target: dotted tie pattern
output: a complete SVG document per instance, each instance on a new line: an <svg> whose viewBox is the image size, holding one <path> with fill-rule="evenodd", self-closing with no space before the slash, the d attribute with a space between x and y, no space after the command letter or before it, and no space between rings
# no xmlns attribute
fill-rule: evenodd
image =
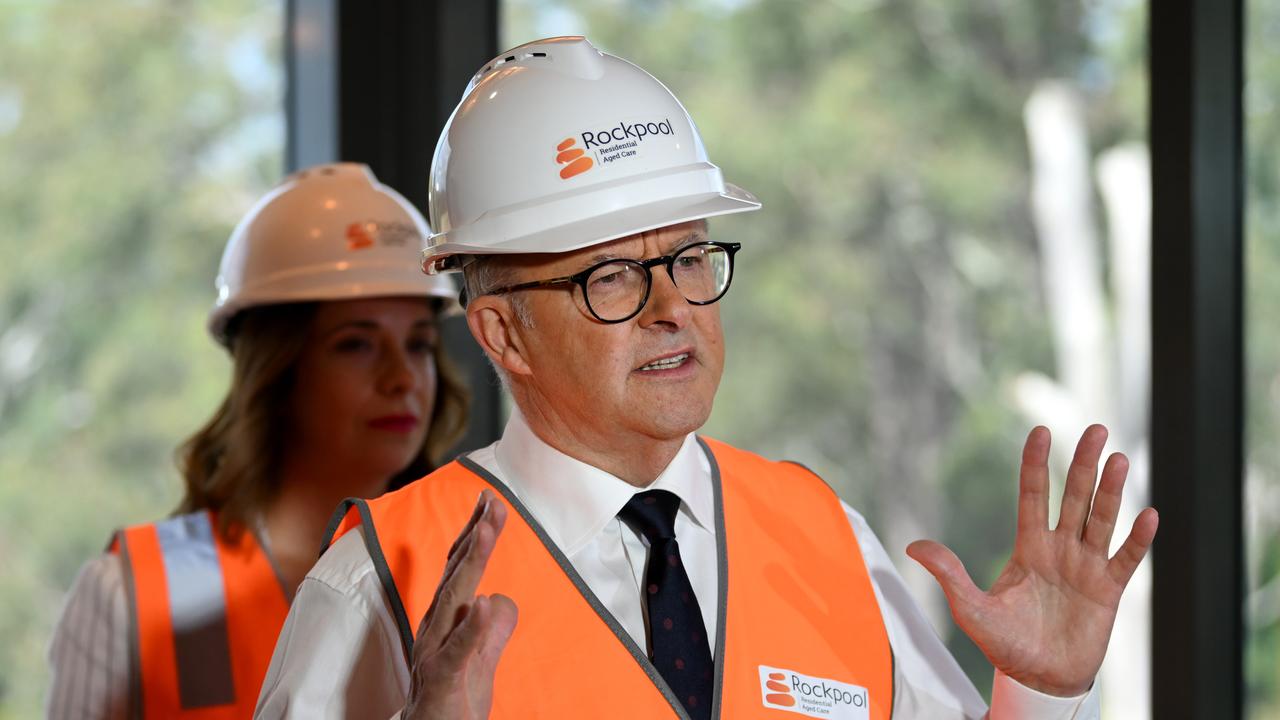
<svg viewBox="0 0 1280 720"><path fill-rule="evenodd" d="M650 546L644 581L644 593L647 606L650 659L693 720L707 720L711 717L714 668L701 612L679 552L674 530L674 522L681 500L669 491L651 490L634 495L619 513L620 519L646 538Z"/></svg>

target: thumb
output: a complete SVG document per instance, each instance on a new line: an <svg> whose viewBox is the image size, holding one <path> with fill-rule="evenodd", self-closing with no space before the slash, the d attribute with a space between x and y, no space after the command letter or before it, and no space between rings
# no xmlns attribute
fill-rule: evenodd
<svg viewBox="0 0 1280 720"><path fill-rule="evenodd" d="M949 548L937 542L926 540L912 542L906 549L907 555L924 567L937 581L945 594L954 614L963 606L971 606L978 603L983 593L974 583L959 559Z"/></svg>
<svg viewBox="0 0 1280 720"><path fill-rule="evenodd" d="M488 596L491 616L488 630L480 648L479 653L483 667L491 674L496 667L502 653L515 630L518 618L517 606L509 597L499 594Z"/></svg>

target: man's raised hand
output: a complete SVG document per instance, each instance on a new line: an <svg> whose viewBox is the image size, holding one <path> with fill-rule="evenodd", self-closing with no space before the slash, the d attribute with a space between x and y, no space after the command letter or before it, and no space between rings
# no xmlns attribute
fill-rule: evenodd
<svg viewBox="0 0 1280 720"><path fill-rule="evenodd" d="M906 548L909 555L933 574L945 592L956 624L981 648L993 666L1024 685L1048 694L1067 697L1088 691L1105 655L1121 595L1157 533L1158 515L1152 507L1139 513L1126 540L1113 557L1107 555L1119 509L1129 461L1119 452L1108 457L1095 491L1099 460L1108 432L1099 424L1084 431L1068 473L1057 528L1048 529L1049 454L1050 436L1046 427L1033 428L1025 444L1021 469L1017 528L1013 554L991 589L985 592L976 587L958 558L947 547L932 541L916 541Z"/></svg>
<svg viewBox="0 0 1280 720"><path fill-rule="evenodd" d="M404 720L475 720L487 718L491 707L494 675L502 652L516 625L517 609L512 600L504 595L476 596L476 590L506 518L506 507L490 490L484 490L481 495L472 516L450 549L447 563L433 602L421 622L414 645L409 698L402 716Z"/></svg>

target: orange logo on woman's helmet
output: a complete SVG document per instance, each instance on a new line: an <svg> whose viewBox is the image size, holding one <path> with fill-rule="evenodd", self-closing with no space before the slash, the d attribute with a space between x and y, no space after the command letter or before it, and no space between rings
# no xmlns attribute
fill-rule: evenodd
<svg viewBox="0 0 1280 720"><path fill-rule="evenodd" d="M586 157L584 149L573 147L576 141L571 137L561 142L557 147L556 163L564 166L560 171L560 177L567 180L590 169L593 165L593 161L590 157Z"/></svg>
<svg viewBox="0 0 1280 720"><path fill-rule="evenodd" d="M374 240L371 233L377 232L377 226L373 223L353 223L347 226L346 235L349 250L356 250L368 248L374 246Z"/></svg>

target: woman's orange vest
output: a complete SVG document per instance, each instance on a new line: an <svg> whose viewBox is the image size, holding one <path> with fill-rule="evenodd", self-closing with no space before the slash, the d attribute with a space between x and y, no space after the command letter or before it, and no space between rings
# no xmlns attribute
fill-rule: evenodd
<svg viewBox="0 0 1280 720"><path fill-rule="evenodd" d="M134 638L131 675L135 684L132 694L146 719L169 718L200 720L225 720L251 718L278 636L288 612L288 602L268 558L250 531L241 532L237 541L229 543L213 531L217 521L211 512L200 512L129 528L116 533L109 549L123 557Z"/></svg>
<svg viewBox="0 0 1280 720"><path fill-rule="evenodd" d="M883 621L858 545L838 498L821 480L800 465L773 462L714 441L704 441L715 488L720 583L714 718L785 718L784 712L829 718L890 718L893 694L893 659ZM481 489L492 488L512 509L477 592L509 595L519 608L519 622L497 669L491 718L686 718L681 706L648 659L583 582L563 554L505 485L465 457L400 490L372 501L348 500L334 518L338 534L360 526L398 624L406 663L411 658L414 633L434 597L451 544L468 519Z"/></svg>

